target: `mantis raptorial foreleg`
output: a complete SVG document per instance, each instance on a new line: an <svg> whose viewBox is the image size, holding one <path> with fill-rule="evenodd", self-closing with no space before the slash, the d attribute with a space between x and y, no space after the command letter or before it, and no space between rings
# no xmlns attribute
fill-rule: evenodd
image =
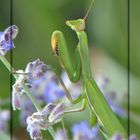
<svg viewBox="0 0 140 140"><path fill-rule="evenodd" d="M75 54L75 65L73 64L69 54L68 47L67 47L65 39L63 33L59 31L55 31L52 36L52 43L51 41L53 51L58 60L61 65L66 71L71 81L75 82L79 80L80 79L81 69L81 62L79 52L77 48L76 47ZM65 54L62 52L65 51ZM78 45L79 47L79 44ZM59 47L60 46L62 47Z"/></svg>

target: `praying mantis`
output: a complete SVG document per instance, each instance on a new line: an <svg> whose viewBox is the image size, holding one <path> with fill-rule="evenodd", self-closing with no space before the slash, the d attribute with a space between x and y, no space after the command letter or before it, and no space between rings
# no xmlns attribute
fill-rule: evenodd
<svg viewBox="0 0 140 140"><path fill-rule="evenodd" d="M93 77L92 76L92 72L91 72L89 55L88 48L88 42L87 35L85 31L85 18L83 19L72 20L66 21L66 25L67 25L73 30L74 30L77 36L79 41L78 44L75 49L75 56L74 63L72 62L64 36L62 32L57 30L53 32L52 37L51 43L53 52L61 66L67 73L69 77L69 78L72 82L76 82L80 80L82 81L82 94L75 100L74 101L66 88L66 87L62 80L61 81L62 84L66 91L66 95L73 105L82 101L82 107L78 109L77 109L65 112L67 113L72 112L84 111L87 105L89 106L91 116L91 120L96 118L103 131L103 133L108 137L106 138L111 138L112 134L119 133L126 137L126 133L123 127L116 116L113 112L103 95L101 91L98 87Z"/></svg>

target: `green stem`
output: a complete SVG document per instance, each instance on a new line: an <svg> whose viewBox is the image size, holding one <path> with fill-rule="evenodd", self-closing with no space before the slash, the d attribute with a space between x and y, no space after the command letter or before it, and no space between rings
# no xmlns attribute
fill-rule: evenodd
<svg viewBox="0 0 140 140"><path fill-rule="evenodd" d="M24 84L23 87L27 95L34 105L36 109L38 112L41 111L41 107L40 106L33 95L32 94L28 87ZM0 59L6 67L12 74L17 81L18 79L18 74L15 73L16 71L10 64L7 60L3 55L0 55ZM55 132L52 126L48 128L49 131L53 138L55 137Z"/></svg>
<svg viewBox="0 0 140 140"><path fill-rule="evenodd" d="M48 129L48 130L52 136L53 138L54 140L55 138L55 132L53 127L51 125Z"/></svg>
<svg viewBox="0 0 140 140"><path fill-rule="evenodd" d="M13 68L12 67L5 57L2 55L0 55L0 59L6 67L10 72L15 72L15 69ZM18 79L18 75L16 73L13 75L16 80Z"/></svg>
<svg viewBox="0 0 140 140"><path fill-rule="evenodd" d="M62 127L66 138L68 139L65 127L64 120L61 120Z"/></svg>

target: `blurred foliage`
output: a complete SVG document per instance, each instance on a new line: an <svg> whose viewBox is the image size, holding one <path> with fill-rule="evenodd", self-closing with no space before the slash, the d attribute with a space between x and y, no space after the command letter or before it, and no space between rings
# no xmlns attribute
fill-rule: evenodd
<svg viewBox="0 0 140 140"><path fill-rule="evenodd" d="M78 1L68 0L35 0L25 0L21 1L17 0L13 0L13 24L16 24L19 28L19 35L15 41L16 49L13 50L13 66L17 69L24 69L27 63L37 58L39 58L48 64L50 64L55 67L60 73L61 69L55 58L52 54L51 45L50 41L52 32L57 29L63 31L66 37L70 52L74 49L77 43L77 39L75 34L65 25L65 21L71 19L83 18L90 4L90 0L82 0ZM127 84L128 76L127 78L128 58L128 6L128 0L105 0L95 0L94 5L89 15L87 22L87 26L86 30L88 33L90 47L94 46L96 49L94 50L95 55L99 52L98 56L92 58L96 60L92 60L94 61L93 68L95 63L97 70L103 69L104 73L105 74L109 75L112 82L112 88L118 90L122 95L121 88L123 91L127 89ZM140 30L139 26L140 22L139 14L139 10L140 0L132 0L130 8L130 44L131 80L130 90L131 98L130 102L131 106L131 111L135 116L132 115L133 122L130 129L138 134L140 134L137 132L140 127L140 124L138 124L140 111L139 110L140 105L139 101L140 81L139 77L140 77L140 54L140 40L139 38ZM0 97L9 97L10 85L10 76L8 72L4 66L0 62ZM7 27L10 23L9 19L10 15L9 4L10 6L9 0L0 0L0 31ZM97 64L98 60L96 62L97 57L103 54L96 50L101 50L106 52L108 56L103 57L99 58L101 63ZM83 115L76 115L76 117L70 116L73 118L75 118ZM66 125L70 125L74 122L70 122ZM15 123L17 121L17 117L14 120ZM9 54L6 56L9 57Z"/></svg>

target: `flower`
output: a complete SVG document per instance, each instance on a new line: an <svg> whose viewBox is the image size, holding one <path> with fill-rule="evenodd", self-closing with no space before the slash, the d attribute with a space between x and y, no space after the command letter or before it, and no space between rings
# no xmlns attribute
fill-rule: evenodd
<svg viewBox="0 0 140 140"><path fill-rule="evenodd" d="M111 140L124 140L121 134L116 134L112 136Z"/></svg>
<svg viewBox="0 0 140 140"><path fill-rule="evenodd" d="M24 90L24 86L27 85L31 90L34 80L40 79L40 78L45 75L44 74L47 70L47 65L46 65L41 61L38 59L34 61L27 64L25 71L21 70L16 71L17 75L18 73L18 78L15 83L12 87L13 87L12 94L12 105L14 110L22 108L21 107L22 98L23 94L27 91Z"/></svg>
<svg viewBox="0 0 140 140"><path fill-rule="evenodd" d="M96 127L90 128L88 123L84 122L79 122L81 123L76 124L72 127L73 139L74 140L97 140L98 130L99 130L98 127Z"/></svg>
<svg viewBox="0 0 140 140"><path fill-rule="evenodd" d="M58 129L55 134L55 139L53 140L68 140L68 139L64 131L65 130L59 129Z"/></svg>
<svg viewBox="0 0 140 140"><path fill-rule="evenodd" d="M49 118L49 122L52 124L56 123L62 120L64 113L64 108L65 110L64 105L64 103L62 102L60 102L52 111L50 114Z"/></svg>
<svg viewBox="0 0 140 140"><path fill-rule="evenodd" d="M133 135L130 135L129 139L132 140L137 140L137 136L135 134L131 134Z"/></svg>
<svg viewBox="0 0 140 140"><path fill-rule="evenodd" d="M21 106L20 117L20 122L24 127L26 125L26 121L27 117L31 115L36 111L35 107L31 101L32 100L29 100L28 96L24 94L23 96L22 94L22 101L20 102L22 102Z"/></svg>
<svg viewBox="0 0 140 140"><path fill-rule="evenodd" d="M42 116L40 112L36 112L34 113L30 116L27 118L27 131L29 132L31 139L37 140L36 139L42 138L41 129L47 129L48 127L47 121L45 121L45 120Z"/></svg>
<svg viewBox="0 0 140 140"><path fill-rule="evenodd" d="M59 100L60 99L61 99L65 96L63 88L61 87L55 73L53 71L49 70L50 71L46 71L44 75L44 76L37 80L34 80L32 83L32 89L31 89L34 94L36 95L40 95L40 97L44 102L48 104L49 103L53 103Z"/></svg>
<svg viewBox="0 0 140 140"><path fill-rule="evenodd" d="M121 134L117 133L113 135L111 139L112 140L125 140L127 138L124 138ZM133 135L130 135L128 139L131 140L137 140L137 139L136 135L132 134Z"/></svg>
<svg viewBox="0 0 140 140"><path fill-rule="evenodd" d="M42 137L41 130L35 125L33 124L31 124L27 126L27 131L29 132L31 139L38 140L36 139L41 139Z"/></svg>
<svg viewBox="0 0 140 140"><path fill-rule="evenodd" d="M55 107L55 105L51 103L49 103L42 109L41 113L44 118L48 118L47 117Z"/></svg>
<svg viewBox="0 0 140 140"><path fill-rule="evenodd" d="M39 60L41 59L38 59L32 62L29 62L26 67L25 72L27 74L26 77L27 82L32 82L32 81L40 79L43 75L44 77L44 74L47 70L48 69L47 65L43 63L44 62Z"/></svg>
<svg viewBox="0 0 140 140"><path fill-rule="evenodd" d="M8 125L7 127L8 123L8 122L10 118L10 111L8 110L0 110L0 131L5 131L3 132L7 131L8 127L7 129Z"/></svg>
<svg viewBox="0 0 140 140"><path fill-rule="evenodd" d="M13 110L19 109L20 111L21 107L20 109L21 105L21 98L23 91L23 85L21 84L20 83L17 79L16 83L11 87L13 88L12 93L12 102Z"/></svg>
<svg viewBox="0 0 140 140"><path fill-rule="evenodd" d="M64 107L63 103L58 103L60 104L55 105L51 103L47 104L40 112L36 112L34 113L26 119L27 125L27 131L29 132L31 139L36 139L34 140L41 138L42 138L41 130L47 130L48 128L49 127L55 123L59 122L61 119L63 115L63 105Z"/></svg>
<svg viewBox="0 0 140 140"><path fill-rule="evenodd" d="M14 39L15 39L18 33L18 27L15 25L11 25L13 26L10 26L7 28L2 32L0 32L0 55L5 55L7 52L8 51L14 48L13 38Z"/></svg>

